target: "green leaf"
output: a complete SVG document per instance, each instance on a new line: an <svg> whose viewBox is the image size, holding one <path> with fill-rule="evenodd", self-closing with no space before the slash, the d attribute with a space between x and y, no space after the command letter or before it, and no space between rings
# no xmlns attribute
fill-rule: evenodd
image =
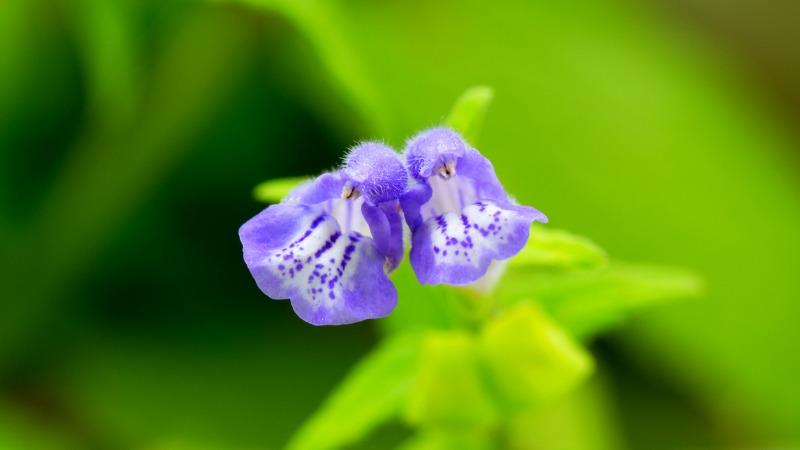
<svg viewBox="0 0 800 450"><path fill-rule="evenodd" d="M375 82L358 52L353 51L354 43L349 40L345 31L359 24L353 23L343 6L335 2L280 0L214 0L220 3L232 3L250 6L262 12L280 14L307 40L313 50L312 54L319 59L325 70L324 74L333 82L333 86L360 114L360 121L368 125L372 132L379 136L387 136L392 128L391 118L392 113L382 95L382 91ZM326 101L327 96L313 99L318 103ZM335 104L329 110L341 113L340 108L335 108ZM305 89L314 89L310 85Z"/></svg>
<svg viewBox="0 0 800 450"><path fill-rule="evenodd" d="M469 143L476 145L488 108L494 96L493 90L487 86L476 86L467 90L459 97L445 121L446 125L459 131Z"/></svg>
<svg viewBox="0 0 800 450"><path fill-rule="evenodd" d="M267 203L278 203L284 198L295 188L303 182L308 180L308 177L291 177L287 178L281 178L269 180L259 184L254 188L253 195L256 200Z"/></svg>
<svg viewBox="0 0 800 450"><path fill-rule="evenodd" d="M410 424L418 426L433 426L454 429L467 429L472 430L486 427L497 419L497 411L481 376L480 358L477 342L474 336L464 331L436 331L427 334L424 340L418 375L407 404L405 416Z"/></svg>
<svg viewBox="0 0 800 450"><path fill-rule="evenodd" d="M135 32L135 3L123 1L108 2L101 0L79 0L72 3L72 9L74 24L78 37L77 42L83 64L86 69L90 100L89 108L93 119L99 121L106 127L123 127L133 119L141 94L141 70L145 65L140 54L141 36Z"/></svg>
<svg viewBox="0 0 800 450"><path fill-rule="evenodd" d="M618 324L635 312L655 305L684 298L696 297L702 290L702 280L692 272L682 269L613 263L605 269L564 273L537 271L512 266L495 293L502 302L512 303L527 299L537 299L549 314L561 325L580 338L587 339Z"/></svg>
<svg viewBox="0 0 800 450"><path fill-rule="evenodd" d="M506 448L521 449L572 450L616 450L628 448L624 439L617 412L618 405L612 395L607 375L600 371L574 390L545 407L517 412L510 417L506 429Z"/></svg>
<svg viewBox="0 0 800 450"><path fill-rule="evenodd" d="M398 450L450 450L454 449L465 450L491 450L496 448L491 439L486 433L475 432L471 433L457 432L449 432L446 430L435 429L437 430L426 430L412 437L398 447Z"/></svg>
<svg viewBox="0 0 800 450"><path fill-rule="evenodd" d="M562 396L583 382L592 373L594 365L590 355L563 330L531 303L522 303L515 306L487 324L480 337L481 352L494 386L504 404L512 409L530 409Z"/></svg>
<svg viewBox="0 0 800 450"><path fill-rule="evenodd" d="M344 381L332 394L321 408L306 422L293 438L287 447L291 450L322 450L339 448L356 442L365 437L372 429L398 416L404 401L408 394L417 366L420 350L420 335L406 334L386 338L378 347L356 366Z"/></svg>
<svg viewBox="0 0 800 450"><path fill-rule="evenodd" d="M529 241L520 253L510 260L509 266L514 267L570 269L575 268L595 268L605 266L608 262L607 256L604 250L588 239L562 230L552 229L542 224L533 224Z"/></svg>
<svg viewBox="0 0 800 450"><path fill-rule="evenodd" d="M0 396L0 450L22 450L34 448L38 450L66 450L82 448L86 448L86 443L77 434L69 434L68 431L59 427L47 426L48 424L31 416L30 411L24 408L19 408L11 403L6 403L5 399Z"/></svg>
<svg viewBox="0 0 800 450"><path fill-rule="evenodd" d="M183 439L169 438L171 439L163 439L142 448L141 450L231 450L235 448L225 444L204 442L199 442Z"/></svg>
<svg viewBox="0 0 800 450"><path fill-rule="evenodd" d="M56 317L70 298L60 293L78 277L84 275L115 233L158 192L158 188L194 146L190 145L212 120L239 83L247 62L251 57L256 28L242 22L237 14L201 9L183 19L178 27L166 33L153 62L146 96L135 121L126 125L124 134L110 133L101 123L93 123L76 140L76 147L71 150L44 194L34 221L22 228L14 240L16 251L12 254L6 251L0 252L0 265L8 264L11 272L3 275L20 280L17 286L25 286L14 295L16 302L4 302L1 314L9 325L0 327L0 365L12 360L8 356L39 336L37 330ZM34 273L49 281L41 284L33 281ZM47 258L32 258L38 254L46 254ZM83 205L78 212L74 205Z"/></svg>
<svg viewBox="0 0 800 450"><path fill-rule="evenodd" d="M458 290L442 285L433 286L420 284L406 256L406 260L390 275L397 288L399 296L402 300L391 315L379 322L387 333L414 331L426 331L435 329L448 330L467 326L479 319L480 309L484 309L489 304L483 299L478 300L464 295L463 290Z"/></svg>

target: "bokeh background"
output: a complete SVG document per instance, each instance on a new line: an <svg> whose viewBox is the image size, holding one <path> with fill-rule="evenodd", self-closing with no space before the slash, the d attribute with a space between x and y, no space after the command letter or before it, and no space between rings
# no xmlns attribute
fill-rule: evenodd
<svg viewBox="0 0 800 450"><path fill-rule="evenodd" d="M492 159L503 182L517 198L548 213L552 225L591 237L617 259L690 267L706 279L706 294L697 300L655 308L591 345L601 368L603 410L588 411L618 449L795 448L800 444L800 165L800 9L794 1L644 0L581 0L561 2L243 0L222 2L177 0L1 0L0 21L0 449L275 449L281 446L376 339L374 323L318 329L299 321L287 304L262 297L241 260L237 227L264 206L252 199L252 187L268 178L316 174L337 164L344 150L360 139L378 138L398 148L417 130L440 122L457 96L473 84L493 86L496 96L483 130L481 150Z"/></svg>

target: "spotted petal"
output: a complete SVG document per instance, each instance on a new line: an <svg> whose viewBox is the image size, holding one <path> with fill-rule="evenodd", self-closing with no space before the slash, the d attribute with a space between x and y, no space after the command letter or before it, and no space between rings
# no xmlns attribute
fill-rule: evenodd
<svg viewBox="0 0 800 450"><path fill-rule="evenodd" d="M407 167L416 184L409 186L399 200L412 233L412 246L410 259L419 280L424 283L436 284L440 283L462 285L477 282L485 275L492 261L510 258L524 247L529 235L530 224L534 221L546 222L546 216L533 208L519 205L508 195L497 177L490 161L469 145L453 130L446 128L435 128L419 133L408 142L405 153Z"/></svg>
<svg viewBox="0 0 800 450"><path fill-rule="evenodd" d="M269 207L243 225L239 232L244 250L244 259L259 287L267 295L275 299L290 299L295 312L304 320L315 325L338 325L387 316L394 308L397 300L397 291L384 272L386 258L379 253L372 240L356 231L343 233L336 219L325 211L324 207L292 204L277 204Z"/></svg>
<svg viewBox="0 0 800 450"><path fill-rule="evenodd" d="M413 235L412 249L410 256L411 263L420 282L431 284L443 283L461 285L472 283L484 275L492 261L507 259L520 251L527 241L531 223L536 220L543 220L544 216L538 211L532 208L523 206L511 206L501 207L491 202L485 201L464 207L460 214L454 213L447 213L433 217L425 221Z"/></svg>

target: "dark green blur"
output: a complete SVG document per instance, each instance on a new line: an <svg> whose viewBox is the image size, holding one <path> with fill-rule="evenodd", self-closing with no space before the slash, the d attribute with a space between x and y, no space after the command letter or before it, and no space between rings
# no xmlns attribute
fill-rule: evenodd
<svg viewBox="0 0 800 450"><path fill-rule="evenodd" d="M800 446L800 326L800 202L798 152L800 117L800 60L795 6L754 2L585 0L561 2L231 0L218 2L186 0L4 0L0 10L0 449L278 449L378 337L373 323L318 329L300 321L285 302L271 302L258 291L242 261L237 227L264 206L253 199L252 188L265 179L316 174L337 164L346 148L361 139L381 139L399 149L415 131L441 122L455 99L470 85L492 85L496 96L482 129L481 146L511 194L549 214L551 225L589 236L617 259L690 267L706 279L706 294L701 299L657 307L591 344L599 369L580 401L559 412L586 426L579 431L558 429L559 416L541 417L538 433L565 448L592 446L598 449L749 448ZM383 431L387 447L403 429Z"/></svg>

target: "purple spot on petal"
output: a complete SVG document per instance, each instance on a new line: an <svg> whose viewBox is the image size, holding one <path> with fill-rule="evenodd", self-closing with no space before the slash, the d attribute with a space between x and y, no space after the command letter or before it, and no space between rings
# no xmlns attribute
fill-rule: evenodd
<svg viewBox="0 0 800 450"><path fill-rule="evenodd" d="M322 216L317 217L311 224L310 228L313 229L314 229L324 220L324 216L320 215Z"/></svg>

